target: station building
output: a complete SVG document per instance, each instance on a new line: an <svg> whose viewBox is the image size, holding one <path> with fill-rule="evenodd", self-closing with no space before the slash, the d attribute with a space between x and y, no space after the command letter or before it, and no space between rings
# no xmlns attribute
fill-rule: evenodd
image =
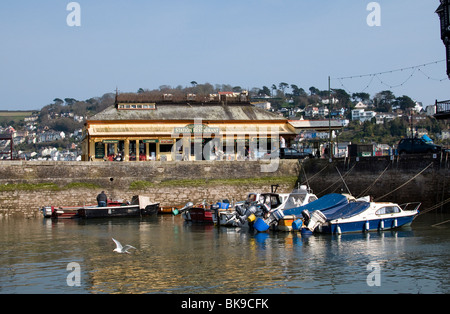
<svg viewBox="0 0 450 314"><path fill-rule="evenodd" d="M248 93L223 93L199 96L191 94L177 97L169 94L160 95L148 94L116 94L115 104L88 119L83 129L82 160L89 161L114 160L143 162L147 161L202 160L237 160L247 158L260 158L263 153L278 148L281 140L288 143L296 138L295 129L286 118L254 106L249 102Z"/></svg>

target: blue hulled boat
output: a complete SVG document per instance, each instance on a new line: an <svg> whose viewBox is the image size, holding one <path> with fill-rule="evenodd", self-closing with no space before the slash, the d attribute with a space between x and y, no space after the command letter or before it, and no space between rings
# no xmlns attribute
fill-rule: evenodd
<svg viewBox="0 0 450 314"><path fill-rule="evenodd" d="M358 201L352 202L333 210L325 211L317 210L311 213L309 219L305 223L306 227L312 232L337 234L353 232L366 232L380 230L387 230L397 228L404 226L410 225L419 212L420 203L411 203L400 205L388 202L373 202Z"/></svg>

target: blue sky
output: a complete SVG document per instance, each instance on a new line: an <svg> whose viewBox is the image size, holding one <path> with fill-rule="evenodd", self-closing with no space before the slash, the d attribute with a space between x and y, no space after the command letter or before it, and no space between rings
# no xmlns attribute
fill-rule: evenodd
<svg viewBox="0 0 450 314"><path fill-rule="evenodd" d="M281 82L297 85L307 90L312 86L322 89L328 89L328 76L332 77L332 88L344 88L351 93L364 90L372 95L401 83L414 74L404 85L391 89L396 96L407 95L427 105L450 97L450 80L438 81L446 77L446 67L444 62L422 68L414 73L410 70L380 76L371 81L368 77L340 81L335 78L380 72L428 63L445 59L445 49L440 38L439 20L435 11L439 4L439 0L392 0L378 1L381 8L381 27L368 27L366 20L369 13L366 8L370 0L326 0L322 1L290 0L167 0L163 1L141 0L80 0L81 14L81 27L71 27L66 24L68 0L17 0L0 2L0 110L16 110L39 109L52 102L55 97L84 100L114 91L116 87L123 92L134 92L141 88L155 89L162 85L187 86L194 80L199 83L226 84L248 88L277 85Z"/></svg>

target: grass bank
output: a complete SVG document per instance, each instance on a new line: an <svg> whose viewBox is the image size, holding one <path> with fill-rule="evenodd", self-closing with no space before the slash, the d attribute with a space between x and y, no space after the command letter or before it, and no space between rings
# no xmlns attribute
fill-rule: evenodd
<svg viewBox="0 0 450 314"><path fill-rule="evenodd" d="M213 186L239 186L252 185L269 186L272 184L288 184L294 187L297 180L297 176L287 176L283 177L264 177L260 178L238 179L193 179L171 180L164 181L157 183L146 181L135 181L130 184L130 189L133 190L161 187L190 187Z"/></svg>

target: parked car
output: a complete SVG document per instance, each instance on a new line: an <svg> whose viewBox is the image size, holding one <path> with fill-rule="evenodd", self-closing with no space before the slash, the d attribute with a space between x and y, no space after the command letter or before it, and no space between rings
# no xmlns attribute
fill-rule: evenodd
<svg viewBox="0 0 450 314"><path fill-rule="evenodd" d="M426 153L437 153L441 151L442 150L441 146L433 144L433 143L425 141L423 138L406 138L399 141L398 148L397 148L400 155L403 154Z"/></svg>
<svg viewBox="0 0 450 314"><path fill-rule="evenodd" d="M301 152L293 148L282 148L271 151L271 152L264 155L264 158L272 158L289 159L302 159L307 157L311 157L311 154L310 154L306 152Z"/></svg>

